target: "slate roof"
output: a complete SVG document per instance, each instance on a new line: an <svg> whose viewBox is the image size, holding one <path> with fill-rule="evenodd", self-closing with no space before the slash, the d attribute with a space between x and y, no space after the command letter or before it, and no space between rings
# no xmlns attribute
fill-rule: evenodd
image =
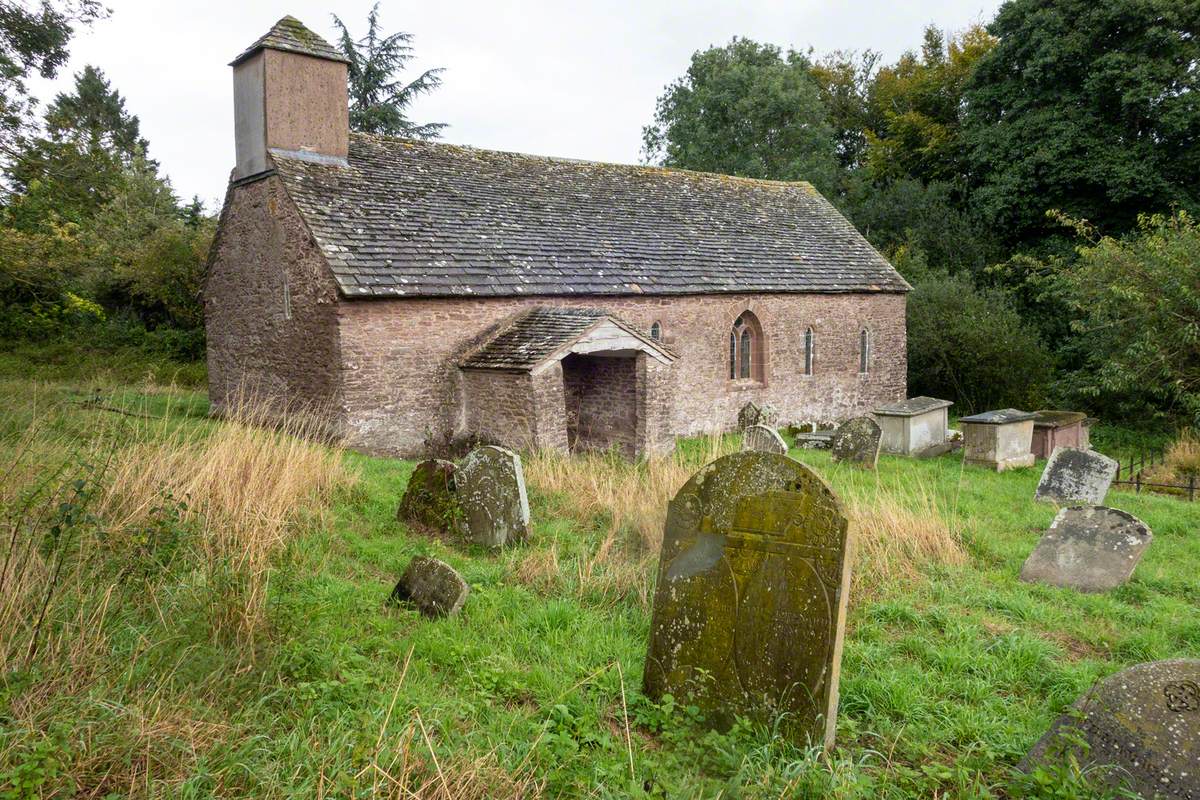
<svg viewBox="0 0 1200 800"><path fill-rule="evenodd" d="M284 16L265 34L231 62L229 66L234 66L250 57L262 49L266 48L298 53L337 61L348 62L347 58L338 50L317 34L313 32L297 19L291 16Z"/></svg>
<svg viewBox="0 0 1200 800"><path fill-rule="evenodd" d="M537 366L561 348L575 341L601 320L606 318L667 355L674 355L668 348L654 341L623 320L601 309L556 307L536 307L499 326L485 342L460 360L460 366L464 368L526 370Z"/></svg>
<svg viewBox="0 0 1200 800"><path fill-rule="evenodd" d="M352 133L347 166L321 164L272 152L277 171L323 251L345 297L653 295L744 292L902 292L911 288L836 209L808 184L755 180L663 168L575 161Z"/></svg>

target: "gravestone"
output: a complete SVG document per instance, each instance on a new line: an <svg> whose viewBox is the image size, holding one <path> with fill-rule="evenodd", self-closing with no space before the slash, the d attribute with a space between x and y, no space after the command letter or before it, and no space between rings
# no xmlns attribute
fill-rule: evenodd
<svg viewBox="0 0 1200 800"><path fill-rule="evenodd" d="M773 427L758 424L749 426L744 432L742 450L747 451L763 452L781 454L787 454L788 446L783 438Z"/></svg>
<svg viewBox="0 0 1200 800"><path fill-rule="evenodd" d="M416 466L409 480L397 514L399 520L443 532L451 530L457 515L457 503L454 493L454 479L455 465L451 462L438 459L431 459L421 462Z"/></svg>
<svg viewBox="0 0 1200 800"><path fill-rule="evenodd" d="M1152 538L1151 530L1142 522L1126 512L1101 506L1079 506L1061 509L1050 526L1022 567L1020 579L1026 582L1035 582L1087 592L1103 592L1119 586L1128 580Z"/></svg>
<svg viewBox="0 0 1200 800"><path fill-rule="evenodd" d="M849 582L850 560L847 556L847 520L837 497L821 479L806 466L781 454L741 452L719 458L696 473L670 502L662 546L644 681L645 694L656 699L668 693L697 705L713 725L728 725L739 715L767 722L781 717L785 733L791 738L831 747L834 738L842 641Z"/></svg>
<svg viewBox="0 0 1200 800"><path fill-rule="evenodd" d="M1102 503L1117 473L1118 465L1117 461L1095 451L1071 447L1058 447L1050 456L1035 492L1035 500L1063 504L1079 503L1096 505Z"/></svg>
<svg viewBox="0 0 1200 800"><path fill-rule="evenodd" d="M472 451L459 464L454 474L459 511L458 527L462 535L470 541L486 547L499 548L510 542L524 540L529 532L529 507L520 456L511 451L497 446L485 446Z"/></svg>
<svg viewBox="0 0 1200 800"><path fill-rule="evenodd" d="M1200 800L1200 659L1175 659L1139 664L1112 675L1085 694L1054 723L1019 765L1026 773L1041 765L1063 765L1074 759L1082 769L1112 787L1123 785L1144 798L1165 798L1171 800Z"/></svg>
<svg viewBox="0 0 1200 800"><path fill-rule="evenodd" d="M460 575L453 568L441 561L427 557L419 556L412 559L389 598L393 602L408 602L414 604L422 614L428 617L440 617L456 614L462 607L469 593L469 587Z"/></svg>
<svg viewBox="0 0 1200 800"><path fill-rule="evenodd" d="M834 462L845 462L871 469L876 468L881 442L881 428L871 417L857 417L842 424L834 433L830 445Z"/></svg>
<svg viewBox="0 0 1200 800"><path fill-rule="evenodd" d="M738 430L744 430L753 425L771 425L776 421L777 413L775 409L769 405L760 406L749 400L740 410L738 416Z"/></svg>

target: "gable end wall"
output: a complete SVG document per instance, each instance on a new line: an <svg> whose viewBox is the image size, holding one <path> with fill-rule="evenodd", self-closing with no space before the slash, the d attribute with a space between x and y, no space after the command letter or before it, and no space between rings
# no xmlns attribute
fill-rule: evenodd
<svg viewBox="0 0 1200 800"><path fill-rule="evenodd" d="M242 394L280 407L318 409L337 429L340 381L336 287L323 255L312 238L277 176L229 188L204 287L210 401L214 413L226 413ZM291 317L285 317L285 276L290 295Z"/></svg>

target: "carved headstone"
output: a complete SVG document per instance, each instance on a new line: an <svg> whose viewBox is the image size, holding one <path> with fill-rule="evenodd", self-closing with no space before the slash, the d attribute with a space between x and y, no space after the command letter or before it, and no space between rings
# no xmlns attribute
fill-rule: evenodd
<svg viewBox="0 0 1200 800"><path fill-rule="evenodd" d="M411 475L398 510L398 520L444 532L451 530L457 516L457 504L454 492L454 479L455 465L451 462L438 459L429 459L418 464Z"/></svg>
<svg viewBox="0 0 1200 800"><path fill-rule="evenodd" d="M469 587L457 571L443 562L429 557L418 556L412 559L390 597L392 602L409 602L415 605L422 614L428 617L440 617L456 614L462 607L469 593Z"/></svg>
<svg viewBox="0 0 1200 800"><path fill-rule="evenodd" d="M836 462L846 462L871 469L876 468L881 441L881 428L871 417L857 417L842 424L835 432L831 441L832 458Z"/></svg>
<svg viewBox="0 0 1200 800"><path fill-rule="evenodd" d="M1023 566L1020 575L1020 580L1091 592L1103 592L1119 586L1128 580L1152 538L1151 530L1140 520L1126 512L1101 506L1079 506L1061 509Z"/></svg>
<svg viewBox="0 0 1200 800"><path fill-rule="evenodd" d="M472 451L460 463L455 472L455 489L460 511L458 526L462 535L470 541L487 547L498 548L510 542L524 540L528 533L530 515L526 489L520 457L512 451L497 446L485 446Z"/></svg>
<svg viewBox="0 0 1200 800"><path fill-rule="evenodd" d="M847 521L838 498L816 474L799 462L778 454L744 452L727 455L707 465L689 480L670 503L664 533L644 680L646 694L654 699L668 693L695 703L715 725L729 724L738 714L767 721L781 714L789 736L831 747L835 730L841 650L851 562L847 556Z"/></svg>
<svg viewBox="0 0 1200 800"><path fill-rule="evenodd" d="M738 429L743 430L753 425L773 425L777 417L777 411L770 405L759 406L752 401L748 401L740 410L738 416Z"/></svg>
<svg viewBox="0 0 1200 800"><path fill-rule="evenodd" d="M745 429L742 450L747 451L763 452L781 454L786 454L788 450L787 444L780 434L773 428L767 425L755 424Z"/></svg>
<svg viewBox="0 0 1200 800"><path fill-rule="evenodd" d="M1102 504L1117 473L1118 464L1115 460L1095 451L1070 447L1057 447L1049 458L1035 493L1035 500L1065 504L1079 503Z"/></svg>
<svg viewBox="0 0 1200 800"><path fill-rule="evenodd" d="M1200 659L1176 659L1138 664L1115 674L1091 689L1057 720L1024 759L1019 767L1027 773L1040 765L1063 765L1074 759L1082 769L1111 786L1123 785L1141 797L1177 800L1198 800L1200 793Z"/></svg>

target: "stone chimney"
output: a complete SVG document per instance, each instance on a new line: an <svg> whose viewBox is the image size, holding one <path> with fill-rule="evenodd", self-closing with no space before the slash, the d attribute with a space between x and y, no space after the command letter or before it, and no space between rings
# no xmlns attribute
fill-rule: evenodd
<svg viewBox="0 0 1200 800"><path fill-rule="evenodd" d="M347 156L349 131L346 57L292 16L285 16L231 63L233 70L236 159L234 180L261 173L269 168L268 152L279 151L320 162L345 164Z"/></svg>

